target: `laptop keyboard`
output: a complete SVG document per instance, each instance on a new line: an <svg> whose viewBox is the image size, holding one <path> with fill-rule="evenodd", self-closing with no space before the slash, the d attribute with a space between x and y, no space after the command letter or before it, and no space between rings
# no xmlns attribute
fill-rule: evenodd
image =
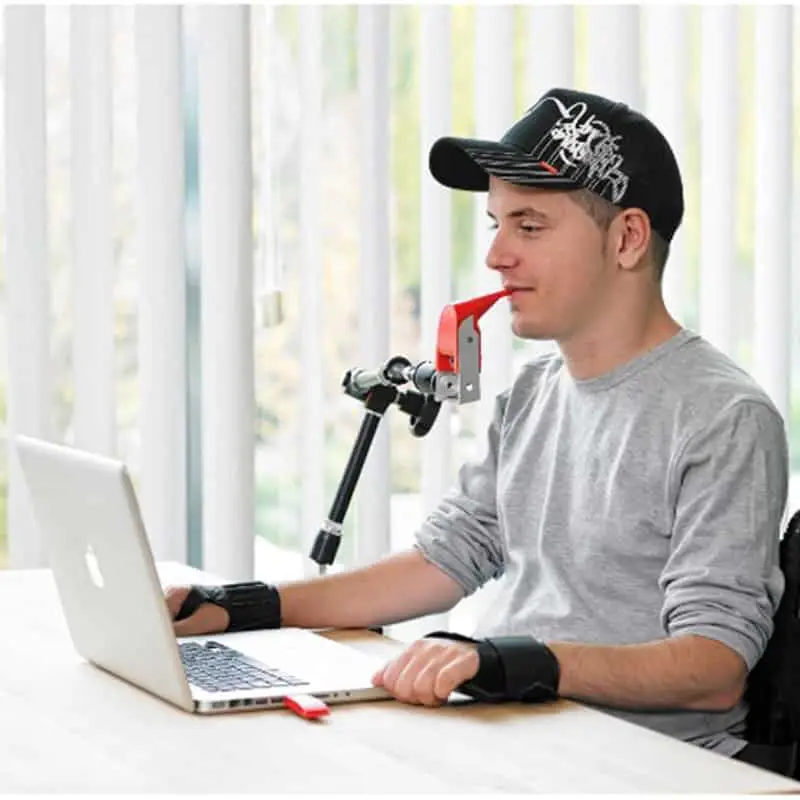
<svg viewBox="0 0 800 800"><path fill-rule="evenodd" d="M181 658L189 683L209 692L230 692L246 690L275 688L307 685L308 682L297 678L284 672L253 661L240 652L217 642L210 641L203 644L196 642L184 642L179 644Z"/></svg>

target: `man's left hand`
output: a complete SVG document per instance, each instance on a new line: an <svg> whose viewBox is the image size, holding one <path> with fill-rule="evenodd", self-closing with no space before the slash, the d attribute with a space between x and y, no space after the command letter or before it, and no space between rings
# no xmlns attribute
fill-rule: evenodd
<svg viewBox="0 0 800 800"><path fill-rule="evenodd" d="M396 658L387 664L372 677L373 686L384 688L402 702L430 706L440 706L459 685L473 678L478 673L480 662L476 644L430 639L422 639L415 642Z"/></svg>

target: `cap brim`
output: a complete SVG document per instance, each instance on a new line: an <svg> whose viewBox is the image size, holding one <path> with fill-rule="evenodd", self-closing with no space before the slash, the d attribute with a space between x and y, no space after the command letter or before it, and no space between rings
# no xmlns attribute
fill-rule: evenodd
<svg viewBox="0 0 800 800"><path fill-rule="evenodd" d="M434 142L429 155L429 169L434 178L440 183L450 188L472 191L488 191L490 175L513 184L525 186L544 186L556 189L580 188L580 184L559 174L557 167L532 158L523 151L508 145L492 141L451 137L443 137Z"/></svg>

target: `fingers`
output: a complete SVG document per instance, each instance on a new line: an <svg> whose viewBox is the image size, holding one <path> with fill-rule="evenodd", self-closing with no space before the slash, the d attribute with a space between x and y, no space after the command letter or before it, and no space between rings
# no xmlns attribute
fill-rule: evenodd
<svg viewBox="0 0 800 800"><path fill-rule="evenodd" d="M386 664L373 675L371 680L373 686L378 687L384 687L384 676L389 664Z"/></svg>
<svg viewBox="0 0 800 800"><path fill-rule="evenodd" d="M449 696L458 686L474 677L478 672L480 660L476 650L464 654L458 659L445 666L436 676L433 690L436 697L442 702L446 701Z"/></svg>
<svg viewBox="0 0 800 800"><path fill-rule="evenodd" d="M176 636L189 636L220 632L227 629L230 619L227 611L221 607L211 603L203 603L187 618L177 621L175 619L190 590L190 586L168 586L165 590L165 599L170 616L173 621L173 626Z"/></svg>
<svg viewBox="0 0 800 800"><path fill-rule="evenodd" d="M211 603L202 603L195 612L185 619L172 623L176 636L190 636L225 631L229 623L229 616L226 610L221 607Z"/></svg>
<svg viewBox="0 0 800 800"><path fill-rule="evenodd" d="M437 697L435 687L441 673L448 662L441 663L439 659L431 659L426 663L422 663L416 676L412 670L406 669L398 684L398 691L402 691L406 696L410 697L410 702L416 702L428 706L435 706L441 704L443 698Z"/></svg>
<svg viewBox="0 0 800 800"><path fill-rule="evenodd" d="M165 589L165 598L170 617L174 620L187 596L189 591L189 586L167 586Z"/></svg>
<svg viewBox="0 0 800 800"><path fill-rule="evenodd" d="M399 700L409 703L436 706L447 700L450 694L457 686L473 677L478 672L479 660L476 648L471 644L422 640L413 644L396 659L386 665L372 677L374 685L384 687Z"/></svg>
<svg viewBox="0 0 800 800"><path fill-rule="evenodd" d="M373 676L373 681L374 685L383 687L387 689L395 684L398 677L407 664L412 658L414 654L413 647L407 649L399 656L395 659L389 662Z"/></svg>

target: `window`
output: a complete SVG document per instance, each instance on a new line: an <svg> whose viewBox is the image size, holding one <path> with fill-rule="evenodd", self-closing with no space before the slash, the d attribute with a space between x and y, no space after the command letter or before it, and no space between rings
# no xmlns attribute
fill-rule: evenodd
<svg viewBox="0 0 800 800"><path fill-rule="evenodd" d="M302 18L299 6L251 7L253 222L257 311L276 311L263 297L273 289L282 293L280 316L256 316L255 341L256 426L254 430L256 574L272 581L298 577L309 564L306 541L327 514L362 418L363 406L341 393L341 379L348 368L378 366L361 362L359 342L371 333L359 328L359 180L362 161L358 67L358 6L321 6L322 122L315 143L319 160L318 210L312 233L322 235L319 272L323 301L323 449L317 466L304 462L301 445L304 426L301 398L307 386L298 342L308 320L306 298L312 277L298 269L306 230L301 223L300 158L304 95L300 87ZM391 6L389 20L389 262L374 267L391 272L391 333L388 357L400 353L415 361L432 357L434 342L422 340L421 294L425 269L451 269L454 299L478 295L473 279L483 260L472 196L454 191L451 197L451 265L423 264L420 245L421 141L420 87L428 76L421 74L421 6ZM140 462L138 332L139 272L134 244L137 223L134 199L137 165L134 7L109 7L112 92L116 450L137 475ZM48 264L51 295L52 430L56 439L71 443L74 408L72 362L71 234L70 7L47 6L46 14ZM740 77L735 288L737 361L746 369L753 370L754 209L757 174L754 156L754 7L739 7L738 63ZM686 108L686 143L683 163L687 208L683 229L686 291L679 321L702 332L699 291L701 270L700 149L703 103L700 74L701 8L686 8L690 48ZM190 403L197 403L198 321L199 239L197 209L198 128L193 68L198 54L192 28L197 8L186 7L187 276ZM390 431L392 545L407 546L422 518L420 475L424 447L408 430L408 418L393 406L380 425ZM476 8L454 5L450 10L452 53L452 133L469 136L475 129ZM793 472L789 508L800 506L800 246L792 252L792 404L788 423ZM539 7L513 7L513 87L515 112L522 113L532 100L526 81L529 21ZM464 407L452 413L452 480L460 463L484 448L484 435L476 408ZM575 7L574 69L576 86L590 88L588 7ZM313 468L322 471L320 516L311 532L305 529L303 478ZM0 447L0 566L7 566L7 451ZM337 569L354 563L358 493L347 515ZM190 454L190 555L198 552L198 463ZM6 251L0 247L0 347L7 348ZM794 136L793 230L800 229L800 137ZM513 341L513 368L553 344ZM0 162L0 240L5 241L5 205L14 194L4 181L6 160ZM7 368L0 362L0 425L6 433ZM0 18L0 96L5 92L5 12ZM800 130L800 81L793 82L794 130ZM644 31L650 10L642 7L639 18ZM4 151L5 124L0 127L0 151ZM794 36L797 41L800 15L794 14ZM268 43L267 26L270 18L275 32ZM198 433L190 432L190 452ZM800 67L795 47L794 73Z"/></svg>

